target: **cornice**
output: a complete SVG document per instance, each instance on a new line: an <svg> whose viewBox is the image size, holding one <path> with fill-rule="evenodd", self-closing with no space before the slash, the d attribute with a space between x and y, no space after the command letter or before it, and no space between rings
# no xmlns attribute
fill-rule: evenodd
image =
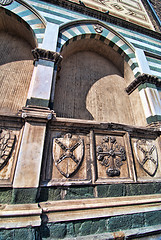
<svg viewBox="0 0 161 240"><path fill-rule="evenodd" d="M148 83L156 85L156 87L161 87L161 81L156 77L151 75L145 74L141 74L143 75L140 75L125 89L129 96L138 86L139 88L139 85L146 83Z"/></svg>
<svg viewBox="0 0 161 240"><path fill-rule="evenodd" d="M115 25L132 30L155 38L161 40L161 33L145 28L136 24L132 23L111 15L107 13L104 13L94 9L92 9L84 5L79 4L77 3L71 2L67 0L45 0L45 2L48 2L54 4L72 11L78 12L85 15L95 18L96 18L103 21L108 22Z"/></svg>

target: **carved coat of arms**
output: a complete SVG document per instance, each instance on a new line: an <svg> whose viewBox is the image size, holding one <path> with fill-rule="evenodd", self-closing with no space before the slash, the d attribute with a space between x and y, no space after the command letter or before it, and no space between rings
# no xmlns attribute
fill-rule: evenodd
<svg viewBox="0 0 161 240"><path fill-rule="evenodd" d="M13 152L16 140L16 136L12 133L13 132L8 130L2 129L0 131L0 170L1 170L6 166L8 162L11 157L12 153Z"/></svg>
<svg viewBox="0 0 161 240"><path fill-rule="evenodd" d="M157 170L158 166L158 155L156 146L154 145L152 141L143 139L138 139L134 144L135 153L137 158L137 160L142 168L143 168L145 172L149 174L149 175L153 177L155 174Z"/></svg>
<svg viewBox="0 0 161 240"><path fill-rule="evenodd" d="M63 137L65 138L54 138L53 141L53 158L56 166L60 173L67 178L68 178L77 171L83 159L84 155L84 145L83 138L82 140L79 136L77 137L72 137L72 135L71 134L67 134Z"/></svg>
<svg viewBox="0 0 161 240"><path fill-rule="evenodd" d="M110 177L119 176L120 174L120 170L119 170L123 164L123 160L124 162L126 159L126 153L124 147L117 143L117 141L115 137L111 137L105 136L103 139L102 143L99 147L98 145L96 150L97 154L97 159L100 163L102 165L106 167L107 167L106 174Z"/></svg>

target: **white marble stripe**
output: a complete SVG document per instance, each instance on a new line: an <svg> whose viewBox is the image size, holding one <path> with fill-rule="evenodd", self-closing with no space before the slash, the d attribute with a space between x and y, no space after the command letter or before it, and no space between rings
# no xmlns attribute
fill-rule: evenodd
<svg viewBox="0 0 161 240"><path fill-rule="evenodd" d="M139 68L137 67L133 69L133 71L134 75L138 73L139 72L140 72Z"/></svg>
<svg viewBox="0 0 161 240"><path fill-rule="evenodd" d="M64 23L66 23L70 21L71 21L71 20L61 17L57 16L53 14L48 13L41 11L37 11L44 17L46 17L60 21Z"/></svg>
<svg viewBox="0 0 161 240"><path fill-rule="evenodd" d="M71 10L71 13L67 11L61 9L53 6L41 4L42 3L37 3L33 1L29 1L29 0L27 1L32 5L40 7L46 9L50 10L54 12L58 12L64 15L66 15L77 19L80 18L80 15L74 14ZM84 17L85 19L85 16Z"/></svg>
<svg viewBox="0 0 161 240"><path fill-rule="evenodd" d="M158 63L151 62L148 60L147 59L149 66L160 68L161 68L161 62L160 64Z"/></svg>
<svg viewBox="0 0 161 240"><path fill-rule="evenodd" d="M121 34L122 33L124 33L128 35L130 40L131 42L132 38L130 38L131 37L129 36L138 38L138 41L140 39L145 40L149 42L150 43L148 44L153 43L157 44L161 46L161 43L160 42L155 40L156 39L152 40L154 39L149 39L146 35L145 38L142 34L142 36L136 33L135 33L122 29L112 26L110 26L110 27ZM126 38L125 36L124 38Z"/></svg>
<svg viewBox="0 0 161 240"><path fill-rule="evenodd" d="M82 34L77 27L72 27L71 30L77 35L82 35Z"/></svg>
<svg viewBox="0 0 161 240"><path fill-rule="evenodd" d="M130 58L132 59L129 59L128 63L130 66L134 63L136 63L136 59L134 58Z"/></svg>
<svg viewBox="0 0 161 240"><path fill-rule="evenodd" d="M17 14L24 11L29 10L27 8L22 5L12 10L12 12L15 12L13 13Z"/></svg>
<svg viewBox="0 0 161 240"><path fill-rule="evenodd" d="M134 44L134 43L139 45L142 46L147 47L147 48L155 50L160 51L160 48L158 47L153 46L149 44L141 42L138 40L139 41L132 39L126 38L126 40Z"/></svg>
<svg viewBox="0 0 161 240"><path fill-rule="evenodd" d="M123 46L125 43L120 39L116 44L118 47Z"/></svg>
<svg viewBox="0 0 161 240"><path fill-rule="evenodd" d="M36 38L44 38L44 33L40 34L36 34Z"/></svg>
<svg viewBox="0 0 161 240"><path fill-rule="evenodd" d="M91 32L87 26L85 25L81 25L81 27L85 32L87 35L88 33L91 34Z"/></svg>
<svg viewBox="0 0 161 240"><path fill-rule="evenodd" d="M127 55L133 53L135 53L129 48L125 50L124 51Z"/></svg>
<svg viewBox="0 0 161 240"><path fill-rule="evenodd" d="M44 25L40 23L41 24L32 24L32 28L33 30L36 29L40 29L44 28Z"/></svg>
<svg viewBox="0 0 161 240"><path fill-rule="evenodd" d="M143 90L139 91L139 93L141 100L144 111L145 117L147 118L153 115L152 114L150 107L148 103L147 98L145 91L145 89L141 89Z"/></svg>
<svg viewBox="0 0 161 240"><path fill-rule="evenodd" d="M34 14L29 15L22 18L26 21L38 19L38 17Z"/></svg>
<svg viewBox="0 0 161 240"><path fill-rule="evenodd" d="M158 72L151 70L151 74L155 76L157 76L161 78L161 73L159 72Z"/></svg>
<svg viewBox="0 0 161 240"><path fill-rule="evenodd" d="M74 37L68 32L68 31L63 31L65 32L61 33L69 39Z"/></svg>
<svg viewBox="0 0 161 240"><path fill-rule="evenodd" d="M116 36L111 32L109 32L106 38L109 40L114 39L112 38Z"/></svg>

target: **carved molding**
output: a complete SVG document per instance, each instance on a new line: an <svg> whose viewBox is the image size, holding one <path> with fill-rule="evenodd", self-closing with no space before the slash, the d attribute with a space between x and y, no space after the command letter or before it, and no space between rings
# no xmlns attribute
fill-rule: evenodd
<svg viewBox="0 0 161 240"><path fill-rule="evenodd" d="M158 87L161 87L161 81L156 77L151 75L145 74L141 74L143 75L140 75L125 89L129 96L137 87L140 87L138 86L145 83L149 83L154 84Z"/></svg>
<svg viewBox="0 0 161 240"><path fill-rule="evenodd" d="M23 118L26 119L34 120L35 118L37 122L38 118L41 122L43 120L48 121L54 118L56 115L53 110L50 110L49 108L34 106L30 106L30 105L26 107L21 108L23 109L21 110L20 110L18 114Z"/></svg>
<svg viewBox="0 0 161 240"><path fill-rule="evenodd" d="M46 49L36 48L32 50L32 52L34 59L34 64L36 60L37 62L39 59L44 60L55 62L55 64L59 64L61 62L62 58L63 57L59 54L61 53L45 50Z"/></svg>

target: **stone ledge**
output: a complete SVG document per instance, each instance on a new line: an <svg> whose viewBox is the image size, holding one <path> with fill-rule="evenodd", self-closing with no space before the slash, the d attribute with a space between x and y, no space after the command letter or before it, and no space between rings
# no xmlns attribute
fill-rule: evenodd
<svg viewBox="0 0 161 240"><path fill-rule="evenodd" d="M42 209L38 207L38 204L24 204L10 205L4 204L6 205L1 204L0 207L0 229L4 228L7 229L16 228L20 228L30 226L40 226L41 224L41 219L40 217L42 213Z"/></svg>
<svg viewBox="0 0 161 240"><path fill-rule="evenodd" d="M43 212L47 217L49 222L59 222L79 220L86 219L106 218L107 217L117 216L127 214L125 215L144 212L156 211L161 210L161 194L157 194L153 195L126 197L122 197L95 199L70 200L65 200L48 202L40 203L40 207L42 208Z"/></svg>

